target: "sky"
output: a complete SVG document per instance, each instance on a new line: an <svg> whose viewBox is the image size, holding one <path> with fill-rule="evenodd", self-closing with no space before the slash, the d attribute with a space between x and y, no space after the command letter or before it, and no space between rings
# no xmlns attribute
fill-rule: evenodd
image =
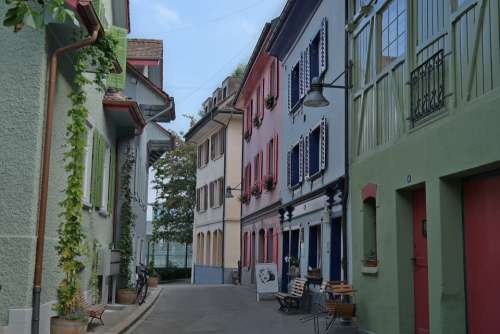
<svg viewBox="0 0 500 334"><path fill-rule="evenodd" d="M240 63L247 63L263 27L265 23L279 16L286 0L130 0L131 28L130 38L150 38L164 40L164 90L176 100L176 121L162 125L179 133L185 133L189 127L189 120L182 115L197 115L202 103Z"/></svg>

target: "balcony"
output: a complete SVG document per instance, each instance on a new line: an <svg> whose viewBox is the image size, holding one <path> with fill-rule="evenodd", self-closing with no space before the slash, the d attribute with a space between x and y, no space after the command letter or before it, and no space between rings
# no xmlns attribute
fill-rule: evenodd
<svg viewBox="0 0 500 334"><path fill-rule="evenodd" d="M430 115L435 113L442 109L445 105L445 85L444 50L441 49L420 65L415 70L411 72L409 84L411 88L410 97L411 113L409 119L413 128L417 123Z"/></svg>

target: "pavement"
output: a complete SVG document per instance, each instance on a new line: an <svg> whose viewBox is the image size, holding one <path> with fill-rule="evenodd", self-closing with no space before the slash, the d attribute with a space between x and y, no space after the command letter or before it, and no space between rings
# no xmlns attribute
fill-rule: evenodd
<svg viewBox="0 0 500 334"><path fill-rule="evenodd" d="M137 323L151 308L158 300L162 292L162 287L156 288L149 288L148 295L145 302L141 305L121 305L117 304L108 306L102 317L104 324L103 326L98 320L94 320L88 327L88 333L101 334L120 334L124 333Z"/></svg>
<svg viewBox="0 0 500 334"><path fill-rule="evenodd" d="M305 315L287 315L279 311L277 300L269 300L257 302L255 290L248 287L229 285L178 285L164 285L162 293L155 305L145 314L143 318L126 332L130 334L153 334L157 333L180 334L235 334L283 334L313 333L313 322L303 323L299 319ZM360 333L353 327L335 327L330 330L329 334L355 334Z"/></svg>

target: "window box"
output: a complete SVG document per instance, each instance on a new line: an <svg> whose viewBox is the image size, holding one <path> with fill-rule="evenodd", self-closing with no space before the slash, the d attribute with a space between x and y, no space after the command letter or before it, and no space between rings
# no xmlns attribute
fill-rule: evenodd
<svg viewBox="0 0 500 334"><path fill-rule="evenodd" d="M276 105L277 100L275 96L270 94L266 97L265 102L266 108L269 110L273 110Z"/></svg>
<svg viewBox="0 0 500 334"><path fill-rule="evenodd" d="M240 199L240 202L244 204L248 204L250 201L250 196L247 194L242 194L239 199Z"/></svg>
<svg viewBox="0 0 500 334"><path fill-rule="evenodd" d="M254 183L254 185L252 187L251 192L253 196L258 197L260 196L261 192L261 191L260 187L258 183Z"/></svg>
<svg viewBox="0 0 500 334"><path fill-rule="evenodd" d="M251 137L251 132L247 130L246 130L244 134L244 139L247 141L249 141Z"/></svg>
<svg viewBox="0 0 500 334"><path fill-rule="evenodd" d="M253 119L253 123L255 127L260 127L262 123L262 118L261 120L260 116L256 115Z"/></svg>
<svg viewBox="0 0 500 334"><path fill-rule="evenodd" d="M264 178L264 187L266 191L270 191L274 189L275 185L275 181L273 176L271 175L266 175Z"/></svg>

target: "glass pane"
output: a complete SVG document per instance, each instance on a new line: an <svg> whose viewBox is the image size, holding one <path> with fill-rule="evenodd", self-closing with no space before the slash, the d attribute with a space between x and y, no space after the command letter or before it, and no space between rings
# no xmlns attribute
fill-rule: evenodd
<svg viewBox="0 0 500 334"><path fill-rule="evenodd" d="M385 29L388 25L388 11L386 10L385 9L382 15L382 29Z"/></svg>
<svg viewBox="0 0 500 334"><path fill-rule="evenodd" d="M398 34L397 33L397 26L396 22L389 24L389 35L388 39L389 43L391 43L396 40Z"/></svg>
<svg viewBox="0 0 500 334"><path fill-rule="evenodd" d="M401 34L406 31L406 13L402 13L398 18L398 35L402 35Z"/></svg>
<svg viewBox="0 0 500 334"><path fill-rule="evenodd" d="M403 34L398 37L398 56L405 54L406 42L406 36L407 35Z"/></svg>
<svg viewBox="0 0 500 334"><path fill-rule="evenodd" d="M388 29L382 31L382 48L386 48L388 45Z"/></svg>
<svg viewBox="0 0 500 334"><path fill-rule="evenodd" d="M391 59L397 57L397 53L398 51L397 46L397 42L393 42L389 47L389 57L390 55Z"/></svg>
<svg viewBox="0 0 500 334"><path fill-rule="evenodd" d="M398 13L401 13L405 11L406 9L406 0L399 0L398 7Z"/></svg>
<svg viewBox="0 0 500 334"><path fill-rule="evenodd" d="M389 6L389 23L396 19L397 15L397 3L396 1L392 1Z"/></svg>

